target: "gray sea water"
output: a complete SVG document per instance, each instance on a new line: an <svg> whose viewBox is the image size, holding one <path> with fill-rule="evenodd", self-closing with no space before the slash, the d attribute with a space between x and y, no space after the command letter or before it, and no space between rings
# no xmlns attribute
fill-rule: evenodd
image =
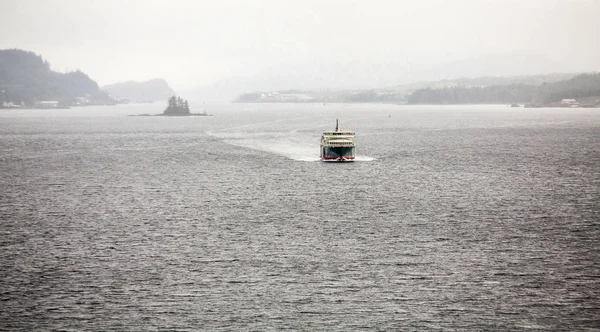
<svg viewBox="0 0 600 332"><path fill-rule="evenodd" d="M100 331L295 330L312 331L399 330L512 331L600 331L600 109L517 109L504 106L433 106L306 104L263 104L201 105L192 111L212 113L209 118L126 117L130 114L160 113L164 105L150 104L58 110L0 110L0 331ZM353 163L324 163L317 160L320 132L333 128L338 117L342 127L356 130L358 160Z"/></svg>

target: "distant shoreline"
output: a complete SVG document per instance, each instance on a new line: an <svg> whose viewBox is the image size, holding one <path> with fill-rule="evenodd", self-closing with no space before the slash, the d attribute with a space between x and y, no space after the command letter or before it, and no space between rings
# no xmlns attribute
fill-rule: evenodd
<svg viewBox="0 0 600 332"><path fill-rule="evenodd" d="M150 117L155 116L172 117L176 117L203 116L212 116L211 114L203 113L191 113L189 114L176 114L172 115L166 114L146 114L130 115L127 116L133 116Z"/></svg>
<svg viewBox="0 0 600 332"><path fill-rule="evenodd" d="M509 108L583 108L600 108L600 104L595 105L581 104L576 106L570 105L546 104L539 105L521 102L516 106L506 103L449 103L445 104L437 103L412 103L378 102L331 102L327 103L319 102L280 102L268 101L266 102L237 102L234 104L246 104L250 105L255 104L323 104L324 108L330 105L369 105L367 104L376 105L387 105L410 106L479 106L491 105L498 106L505 106Z"/></svg>

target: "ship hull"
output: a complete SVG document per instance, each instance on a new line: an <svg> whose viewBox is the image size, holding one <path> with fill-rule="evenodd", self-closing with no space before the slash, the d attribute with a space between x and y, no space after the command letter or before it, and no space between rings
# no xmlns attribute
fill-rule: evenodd
<svg viewBox="0 0 600 332"><path fill-rule="evenodd" d="M339 147L321 146L321 160L326 161L353 161L355 158L355 147Z"/></svg>

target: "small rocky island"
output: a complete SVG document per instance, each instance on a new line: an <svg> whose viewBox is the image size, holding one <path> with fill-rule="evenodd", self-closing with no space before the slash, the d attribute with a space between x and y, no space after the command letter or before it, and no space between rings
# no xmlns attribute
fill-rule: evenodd
<svg viewBox="0 0 600 332"><path fill-rule="evenodd" d="M168 106L165 110L162 115L167 116L187 116L191 115L189 108L188 100L184 100L180 97L173 96L168 99Z"/></svg>
<svg viewBox="0 0 600 332"><path fill-rule="evenodd" d="M174 95L174 96L170 97L168 101L168 105L162 114L156 114L153 116L210 116L205 111L202 113L191 113L189 107L188 101ZM152 116L149 114L140 114L138 115L132 115L135 116Z"/></svg>

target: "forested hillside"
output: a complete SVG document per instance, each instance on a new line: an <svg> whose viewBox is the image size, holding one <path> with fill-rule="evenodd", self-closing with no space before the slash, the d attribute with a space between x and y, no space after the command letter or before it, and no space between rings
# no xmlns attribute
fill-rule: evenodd
<svg viewBox="0 0 600 332"><path fill-rule="evenodd" d="M34 105L37 101L50 100L59 101L62 105L67 106L79 103L111 103L107 93L101 92L96 82L89 78L84 72L78 71L63 73L52 71L49 63L40 56L32 52L16 49L0 50L0 106L2 102L23 103L27 105Z"/></svg>
<svg viewBox="0 0 600 332"><path fill-rule="evenodd" d="M536 87L522 84L512 84L501 86L497 85L482 87L463 87L459 86L436 89L427 88L418 90L409 95L407 101L411 104L418 104L422 103L429 104L481 104L488 103L492 104L499 103L530 102Z"/></svg>
<svg viewBox="0 0 600 332"><path fill-rule="evenodd" d="M538 87L532 97L532 104L546 104L558 102L562 99L576 99L600 96L600 73L594 73L592 74L582 74L571 79L557 82L543 84Z"/></svg>
<svg viewBox="0 0 600 332"><path fill-rule="evenodd" d="M536 105L546 105L559 102L563 99L570 98L568 99L586 98L600 96L600 74L594 73L592 74L582 74L570 79L551 83L544 83L538 86L522 84L498 85L494 85L483 87L462 87L458 86L436 89L419 89L408 96L407 101L411 104L477 104L488 103L492 104L497 103L530 103Z"/></svg>

